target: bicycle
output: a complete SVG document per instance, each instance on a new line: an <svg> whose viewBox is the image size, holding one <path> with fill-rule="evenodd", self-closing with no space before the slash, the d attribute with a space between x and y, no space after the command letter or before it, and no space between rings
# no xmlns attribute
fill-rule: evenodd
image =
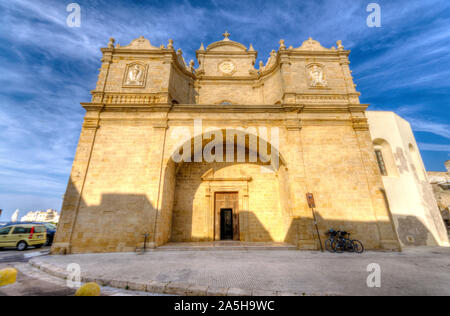
<svg viewBox="0 0 450 316"><path fill-rule="evenodd" d="M329 240L328 238L325 242L325 249L330 252L333 253L337 252L336 251L332 244L338 239L336 239L339 233L339 231L335 231L332 229L330 229L327 233L329 236Z"/></svg>
<svg viewBox="0 0 450 316"><path fill-rule="evenodd" d="M360 254L364 252L364 247L362 243L358 240L351 240L350 237L350 233L344 231L340 231L338 235L338 239L334 241L333 245L332 243L332 248L334 248L335 252L339 253L343 253L345 251L353 252L359 254ZM348 235L348 238L345 237Z"/></svg>

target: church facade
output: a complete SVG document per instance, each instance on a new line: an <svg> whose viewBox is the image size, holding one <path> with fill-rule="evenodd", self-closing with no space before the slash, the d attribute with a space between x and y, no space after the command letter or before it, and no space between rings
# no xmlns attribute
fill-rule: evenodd
<svg viewBox="0 0 450 316"><path fill-rule="evenodd" d="M363 242L367 249L400 250L400 243L386 196L366 114L367 105L360 103L349 65L349 53L338 40L336 47L326 48L311 38L298 47L287 47L282 39L277 51L272 51L267 62L256 65L257 51L232 40L225 32L224 39L196 51L198 68L193 61L186 63L180 50L176 51L172 40L165 46L155 47L142 36L127 46L115 45L113 38L104 49L101 69L91 102L82 103L86 113L69 183L64 199L60 221L52 253L64 253L134 251L146 242L147 247L158 247L170 242L200 242L224 240L247 242L276 242L294 245L301 249L320 249L315 220L323 243L329 228L344 229ZM314 205L308 204L307 193L313 194Z"/></svg>

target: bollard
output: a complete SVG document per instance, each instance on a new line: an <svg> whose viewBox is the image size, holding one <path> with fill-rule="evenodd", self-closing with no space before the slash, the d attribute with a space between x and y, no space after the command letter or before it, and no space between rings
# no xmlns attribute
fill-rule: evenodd
<svg viewBox="0 0 450 316"><path fill-rule="evenodd" d="M90 282L92 283L87 283L80 287L76 292L75 296L100 296L101 292L100 286L96 283L94 282Z"/></svg>
<svg viewBox="0 0 450 316"><path fill-rule="evenodd" d="M5 268L7 269L0 270L0 287L15 283L17 278L17 270L13 268Z"/></svg>

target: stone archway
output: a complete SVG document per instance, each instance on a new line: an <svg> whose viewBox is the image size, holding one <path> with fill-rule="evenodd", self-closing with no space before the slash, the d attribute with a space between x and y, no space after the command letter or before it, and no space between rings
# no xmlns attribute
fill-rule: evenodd
<svg viewBox="0 0 450 316"><path fill-rule="evenodd" d="M164 172L163 201L161 209L161 217L158 223L158 233L165 232L165 238L159 242L159 245L169 241L178 242L192 242L220 240L220 216L216 207L216 193L222 193L233 192L237 194L238 206L235 211L235 222L239 223L237 229L239 233L233 240L253 242L285 242L287 234L290 228L291 219L290 212L282 201L285 197L285 182L280 185L280 181L287 181L285 163L282 156L275 150L271 148L270 155L277 155L279 163L273 164L265 157L258 157L257 161L248 161L252 153L246 141L245 150L246 160L237 162L222 161L218 162L194 161L176 163L172 161L168 162ZM258 139L264 146L270 146L269 143ZM195 139L190 139L191 147L195 143ZM207 144L202 141L202 149ZM193 150L190 155L195 155Z"/></svg>

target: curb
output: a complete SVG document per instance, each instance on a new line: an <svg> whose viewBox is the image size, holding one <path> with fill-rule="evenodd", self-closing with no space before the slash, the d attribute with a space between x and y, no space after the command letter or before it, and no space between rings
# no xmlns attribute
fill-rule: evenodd
<svg viewBox="0 0 450 316"><path fill-rule="evenodd" d="M102 286L107 286L120 289L162 294L185 296L258 296L262 297L285 296L309 296L304 293L300 294L291 292L269 291L256 289L252 290L233 288L224 288L176 282L161 282L155 281L139 282L119 280L112 279L96 278L82 275L80 280L84 283L95 282ZM28 264L50 275L64 280L68 278L69 273L61 268L41 261L36 259L31 259Z"/></svg>

